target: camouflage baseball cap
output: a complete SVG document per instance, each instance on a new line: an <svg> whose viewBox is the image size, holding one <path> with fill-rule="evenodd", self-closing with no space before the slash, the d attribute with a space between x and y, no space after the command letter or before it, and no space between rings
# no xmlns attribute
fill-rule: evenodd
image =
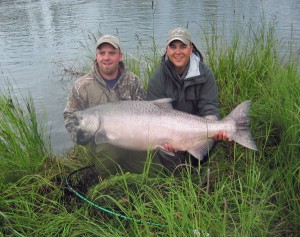
<svg viewBox="0 0 300 237"><path fill-rule="evenodd" d="M102 44L104 43L108 43L112 45L112 46L116 48L120 48L120 43L118 38L112 35L103 35L97 42L96 48L97 48Z"/></svg>
<svg viewBox="0 0 300 237"><path fill-rule="evenodd" d="M187 45L191 43L192 42L190 33L189 33L187 29L180 27L174 29L170 31L169 30L167 42L167 47L172 41L176 40L179 40L185 44Z"/></svg>

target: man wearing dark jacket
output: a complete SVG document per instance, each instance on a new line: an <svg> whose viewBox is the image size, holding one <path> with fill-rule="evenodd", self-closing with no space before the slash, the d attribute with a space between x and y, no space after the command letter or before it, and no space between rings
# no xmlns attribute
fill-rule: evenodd
<svg viewBox="0 0 300 237"><path fill-rule="evenodd" d="M203 57L192 41L191 36L187 29L179 27L169 31L166 47L166 53L162 56L162 61L151 77L149 81L147 94L148 100L153 100L161 98L172 98L172 105L174 109L203 117L207 119L215 120L219 120L218 96L218 92L216 82L212 72L203 62ZM198 165L199 161L194 157L189 157L189 153L182 151L176 151L166 143L163 148L173 152L176 156L173 156L164 151L158 150L156 154L159 158L161 162L169 171L173 172L179 167L186 164ZM226 134L221 130L214 138L208 141L208 151L214 146L214 140L227 140Z"/></svg>

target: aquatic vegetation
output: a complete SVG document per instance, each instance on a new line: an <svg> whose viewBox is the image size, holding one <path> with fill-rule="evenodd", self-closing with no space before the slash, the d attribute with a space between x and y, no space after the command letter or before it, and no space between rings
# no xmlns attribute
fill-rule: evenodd
<svg viewBox="0 0 300 237"><path fill-rule="evenodd" d="M27 111L24 111L23 107L16 97L13 94L12 88L8 87L7 92L0 92L0 156L2 171L0 175L0 181L4 182L11 181L15 181L25 175L35 174L39 169L45 158L49 156L50 147L49 143L47 143L45 138L43 124L39 122L36 114L34 105L31 97L27 98L22 102Z"/></svg>

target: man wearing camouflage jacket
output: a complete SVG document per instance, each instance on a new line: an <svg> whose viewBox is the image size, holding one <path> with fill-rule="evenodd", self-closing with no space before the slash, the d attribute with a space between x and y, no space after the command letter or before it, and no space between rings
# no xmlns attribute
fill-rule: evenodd
<svg viewBox="0 0 300 237"><path fill-rule="evenodd" d="M147 152L130 151L107 144L97 145L96 146L92 138L95 137L90 135L80 129L74 116L74 112L96 106L100 104L122 100L141 100L145 99L145 94L142 81L137 76L126 69L122 59L122 54L118 38L112 35L104 35L98 41L96 47L96 59L90 72L77 80L74 84L69 96L64 112L65 125L74 142L81 145L86 145L94 155L95 159L95 167L99 175L105 177L111 174L115 174L120 166L124 171L139 172L143 171L144 164L147 156Z"/></svg>

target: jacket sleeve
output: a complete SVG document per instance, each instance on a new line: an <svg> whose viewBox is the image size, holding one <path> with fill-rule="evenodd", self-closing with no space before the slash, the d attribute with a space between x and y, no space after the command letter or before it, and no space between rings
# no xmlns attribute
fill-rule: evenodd
<svg viewBox="0 0 300 237"><path fill-rule="evenodd" d="M167 97L166 96L165 87L163 82L164 78L163 80L162 68L161 65L159 65L150 78L148 83L147 94L147 100L153 100L163 98Z"/></svg>
<svg viewBox="0 0 300 237"><path fill-rule="evenodd" d="M145 92L143 83L141 79L135 75L133 73L134 77L135 80L133 81L135 82L133 87L128 89L132 89L131 90L132 95L131 96L132 100L146 100L146 94Z"/></svg>
<svg viewBox="0 0 300 237"><path fill-rule="evenodd" d="M203 85L201 89L200 98L198 98L198 115L204 117L208 116L214 120L219 118L218 94L218 90L217 85L215 78L213 74L209 68L205 66L207 79L205 83Z"/></svg>
<svg viewBox="0 0 300 237"><path fill-rule="evenodd" d="M69 98L68 99L67 104L64 110L64 116L65 126L69 133L70 133L72 140L78 144L83 145L87 145L93 136L93 134L86 133L86 132L80 129L79 124L76 118L75 113L77 111L85 109L85 103L84 96L80 94L76 84L75 84L71 90L69 94Z"/></svg>
<svg viewBox="0 0 300 237"><path fill-rule="evenodd" d="M124 70L121 78L116 90L114 91L117 91L117 95L115 99L116 100L144 100L146 99L146 95L143 82L138 76L126 69L127 70Z"/></svg>

